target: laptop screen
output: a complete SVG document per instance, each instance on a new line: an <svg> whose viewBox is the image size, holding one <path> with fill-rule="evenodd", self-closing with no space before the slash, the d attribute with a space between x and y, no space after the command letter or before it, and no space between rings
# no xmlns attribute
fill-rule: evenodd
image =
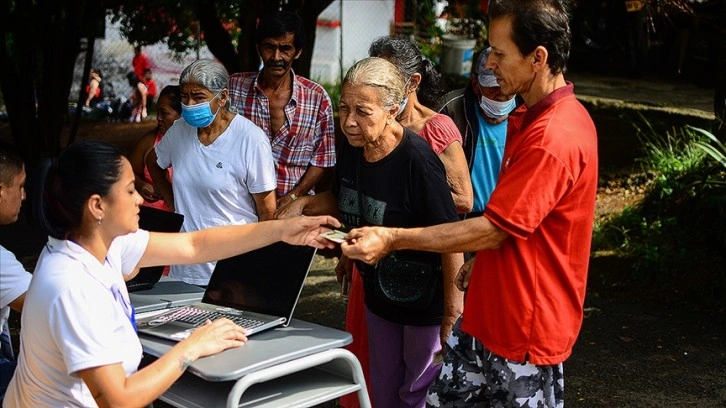
<svg viewBox="0 0 726 408"><path fill-rule="evenodd" d="M166 211L141 205L139 215L139 228L150 231L163 232L179 232L182 226L184 220L184 216L178 213ZM127 282L127 289L132 292L149 289L161 279L165 266L157 266L141 268L137 275L131 280Z"/></svg>
<svg viewBox="0 0 726 408"><path fill-rule="evenodd" d="M182 226L184 219L184 215L177 213L158 209L146 206L141 206L139 209L139 228L150 231L163 232L179 232Z"/></svg>
<svg viewBox="0 0 726 408"><path fill-rule="evenodd" d="M317 249L306 246L297 246L278 242L268 246L229 258L218 261L209 282L202 301L206 303L259 313L290 318L296 304Z"/></svg>

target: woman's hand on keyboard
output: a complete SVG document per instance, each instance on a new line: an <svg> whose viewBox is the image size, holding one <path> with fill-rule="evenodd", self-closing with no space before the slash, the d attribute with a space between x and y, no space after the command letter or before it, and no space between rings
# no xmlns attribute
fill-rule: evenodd
<svg viewBox="0 0 726 408"><path fill-rule="evenodd" d="M195 329L184 342L189 343L198 358L218 353L229 348L238 347L244 344L247 340L245 329L226 318L220 318L213 322L208 320L205 324Z"/></svg>

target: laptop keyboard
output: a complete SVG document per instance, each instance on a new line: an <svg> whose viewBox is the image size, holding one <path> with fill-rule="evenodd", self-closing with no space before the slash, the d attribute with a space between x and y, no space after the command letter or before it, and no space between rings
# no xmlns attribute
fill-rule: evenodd
<svg viewBox="0 0 726 408"><path fill-rule="evenodd" d="M182 322L196 326L201 326L208 320L214 321L215 320L224 317L229 319L238 325L250 329L259 326L265 323L265 322L259 320L220 312L212 311L191 307L183 307L175 312L163 317L167 321L177 321Z"/></svg>

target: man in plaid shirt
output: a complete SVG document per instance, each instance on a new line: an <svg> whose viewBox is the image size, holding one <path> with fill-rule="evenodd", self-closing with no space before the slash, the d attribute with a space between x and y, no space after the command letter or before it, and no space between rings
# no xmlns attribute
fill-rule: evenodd
<svg viewBox="0 0 726 408"><path fill-rule="evenodd" d="M332 102L322 86L305 78L295 75L291 68L292 62L301 55L304 42L304 35L301 18L292 12L281 11L269 14L261 19L255 32L256 47L264 67L258 72L244 72L230 75L229 88L232 105L237 107L238 111L262 129L269 137L277 169L277 208L282 208L302 195L313 194L313 189L322 178L326 170L331 170L335 163L335 140Z"/></svg>

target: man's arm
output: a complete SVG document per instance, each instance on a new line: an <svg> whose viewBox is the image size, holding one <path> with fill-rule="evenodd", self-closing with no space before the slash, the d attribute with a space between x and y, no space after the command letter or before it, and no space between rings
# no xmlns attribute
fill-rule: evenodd
<svg viewBox="0 0 726 408"><path fill-rule="evenodd" d="M296 197L301 197L307 195L308 192L314 188L321 179L327 168L313 166L309 166L296 185L285 195L281 197L277 200L277 206L282 207L293 201L292 194Z"/></svg>
<svg viewBox="0 0 726 408"><path fill-rule="evenodd" d="M443 292L444 294L444 313L441 326L440 334L442 346L444 344L456 321L463 312L464 306L464 297L463 293L456 285L456 278L460 269L464 262L464 258L462 253L445 253L441 255L442 261Z"/></svg>
<svg viewBox="0 0 726 408"><path fill-rule="evenodd" d="M275 218L282 219L302 215L330 215L339 219L340 215L337 206L337 202L336 198L331 191L327 191L311 196L306 196L302 197L285 207L280 207L277 212Z"/></svg>
<svg viewBox="0 0 726 408"><path fill-rule="evenodd" d="M371 264L375 263L391 251L409 249L443 253L472 252L484 249L491 249L498 248L509 235L489 221L485 216L481 216L451 223L446 223L423 228L402 228L366 227L355 229L349 232L347 236L348 241L341 244L342 251L346 256Z"/></svg>

